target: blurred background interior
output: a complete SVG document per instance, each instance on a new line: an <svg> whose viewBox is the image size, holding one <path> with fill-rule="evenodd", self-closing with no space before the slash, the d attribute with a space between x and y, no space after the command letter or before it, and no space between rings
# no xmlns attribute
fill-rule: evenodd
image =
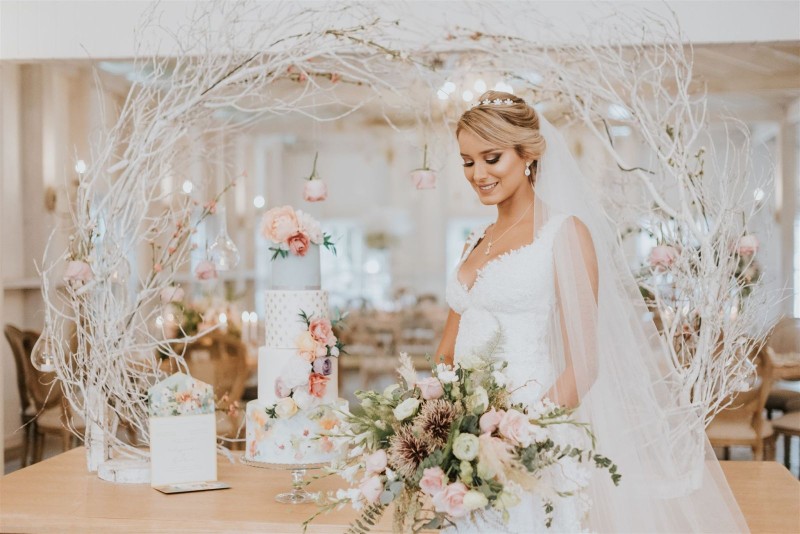
<svg viewBox="0 0 800 534"><path fill-rule="evenodd" d="M228 168L245 174L196 236L198 250L177 280L185 290L184 300L156 320L158 328L222 323L225 340L207 340L207 345L224 352L224 364L205 375L239 405L256 396L255 355L264 338L263 291L269 287L269 245L259 234L260 216L271 207L289 204L311 212L337 242L338 256L322 250L322 288L329 292L331 307L350 314L340 336L349 347L339 366L340 392L352 400L355 389L381 388L392 381L398 352L408 352L424 368L426 355L434 355L447 313L443 288L473 227L493 219L494 211L480 204L463 177L456 145L443 134L436 151L437 188L418 191L409 180L410 170L420 167L422 139L409 142L367 107L342 120L321 124L296 115L269 118L245 134L227 137L207 136L198 152L213 155L220 165L177 170L164 178L164 191L179 188L202 203L207 190L229 178ZM40 280L36 268L52 231L62 244L67 237L70 205L79 177L91 157L90 138L100 125L112 123L135 74L131 61L110 51L106 60L41 57L3 61L1 69L2 237L0 311L7 341L1 347L5 473L76 445L80 441L62 429L61 419L68 415L58 394L42 385L48 381L30 366L29 355L43 322ZM758 386L714 421L707 431L720 456L785 461L798 474L798 436L790 455L784 452L792 436L800 435L800 281L800 231L798 169L800 158L800 41L773 42L765 37L758 42L708 42L695 45L695 76L708 82L712 132L722 130L721 118L730 114L744 121L751 131L756 171L774 179L773 191L753 188L753 202L765 204L756 227L749 229L760 238L759 267L769 288L787 288L785 299L774 301L773 321L783 317L758 360L760 375ZM242 261L213 284L197 284L190 273L223 231L237 245ZM514 88L510 81L475 75L458 81L447 97L455 101L470 100L489 87ZM572 148L586 170L605 166L604 156L578 128L568 132ZM311 204L302 201L303 178L309 176L315 153L319 153L317 170L331 191L326 202ZM642 266L655 243L647 234L632 234L624 243L632 269ZM613 133L620 149L635 154L640 145L632 132L621 128ZM145 244L129 258L132 266L148 266L149 253Z"/></svg>

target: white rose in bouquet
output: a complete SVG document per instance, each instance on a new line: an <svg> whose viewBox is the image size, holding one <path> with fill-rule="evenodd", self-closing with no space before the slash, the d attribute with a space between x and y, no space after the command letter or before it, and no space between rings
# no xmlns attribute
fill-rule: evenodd
<svg viewBox="0 0 800 534"><path fill-rule="evenodd" d="M478 355L474 353L469 353L459 357L458 363L462 368L471 370L478 369L486 365L486 361Z"/></svg>
<svg viewBox="0 0 800 534"><path fill-rule="evenodd" d="M409 398L402 402L395 408L393 412L398 421L402 421L414 415L416 412L420 404L419 400L415 398Z"/></svg>
<svg viewBox="0 0 800 534"><path fill-rule="evenodd" d="M484 413L489 405L488 393L484 388L479 386L474 391L466 400L466 407L468 411L476 415L479 415Z"/></svg>
<svg viewBox="0 0 800 534"><path fill-rule="evenodd" d="M453 447L453 453L456 458L463 461L470 461L477 457L479 449L479 441L477 436L467 433L462 433L454 440Z"/></svg>
<svg viewBox="0 0 800 534"><path fill-rule="evenodd" d="M485 508L488 504L488 499L482 492L474 490L470 490L464 495L463 502L463 507L468 511L470 511Z"/></svg>

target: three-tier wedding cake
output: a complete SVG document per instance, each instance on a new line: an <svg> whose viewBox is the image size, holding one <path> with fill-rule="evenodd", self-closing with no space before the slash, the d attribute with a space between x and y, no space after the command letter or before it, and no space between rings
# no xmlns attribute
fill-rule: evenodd
<svg viewBox="0 0 800 534"><path fill-rule="evenodd" d="M335 251L328 235L322 233L319 223L301 211L286 206L272 209L263 217L262 234L273 243L271 284L265 295L266 344L258 349L258 399L247 404L246 415L246 458L253 461L286 464L324 463L335 460L341 453L326 434L334 433L341 422L336 412L347 409L347 402L338 398L337 365L341 344L332 331L333 324L329 317L327 292L320 290L320 245Z"/></svg>

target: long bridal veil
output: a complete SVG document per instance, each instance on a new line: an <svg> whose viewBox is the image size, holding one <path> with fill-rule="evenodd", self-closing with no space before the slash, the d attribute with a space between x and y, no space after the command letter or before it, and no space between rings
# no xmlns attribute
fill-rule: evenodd
<svg viewBox="0 0 800 534"><path fill-rule="evenodd" d="M623 479L617 488L598 470L590 486L591 507L588 528L601 532L745 532L749 531L706 437L703 422L695 406L678 400L670 359L631 274L612 226L595 198L560 132L539 114L540 130L547 146L537 166L534 232L545 225L550 217L570 216L558 231L554 247L557 300L551 323L552 355L559 379L551 391L557 399L575 398L580 401L577 418L592 425L599 451L617 463Z"/></svg>

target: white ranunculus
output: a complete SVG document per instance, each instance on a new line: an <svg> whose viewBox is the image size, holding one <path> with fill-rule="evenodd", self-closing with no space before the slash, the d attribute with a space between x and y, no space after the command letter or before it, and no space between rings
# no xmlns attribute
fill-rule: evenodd
<svg viewBox="0 0 800 534"><path fill-rule="evenodd" d="M383 396L388 399L392 399L394 391L400 388L399 384L394 383L390 385L385 388L383 392Z"/></svg>
<svg viewBox="0 0 800 534"><path fill-rule="evenodd" d="M466 510L470 511L485 508L488 504L488 499L482 492L474 490L470 490L464 495L463 502L463 506Z"/></svg>
<svg viewBox="0 0 800 534"><path fill-rule="evenodd" d="M469 353L466 355L460 356L457 363L464 369L477 369L482 367L486 362L478 355L474 353Z"/></svg>
<svg viewBox="0 0 800 534"><path fill-rule="evenodd" d="M419 399L413 398L409 398L402 402L395 408L393 412L398 421L402 421L414 415L419 407L420 403Z"/></svg>
<svg viewBox="0 0 800 534"><path fill-rule="evenodd" d="M467 433L462 433L454 440L453 447L453 453L456 458L463 461L472 461L478 455L479 449L479 441L477 436Z"/></svg>
<svg viewBox="0 0 800 534"><path fill-rule="evenodd" d="M298 356L292 356L289 360L283 367L279 375L286 387L293 390L298 387L307 385L312 366L309 363Z"/></svg>
<svg viewBox="0 0 800 534"><path fill-rule="evenodd" d="M454 370L445 370L443 371L439 371L437 375L438 378L442 384L452 383L457 381L457 376Z"/></svg>
<svg viewBox="0 0 800 534"><path fill-rule="evenodd" d="M294 415L298 411L298 407L292 398L288 397L279 400L275 406L275 413L278 418L282 419L286 419Z"/></svg>
<svg viewBox="0 0 800 534"><path fill-rule="evenodd" d="M316 406L320 403L320 399L310 394L305 388L300 388L302 389L295 390L293 394L293 398L298 407L302 410L308 410Z"/></svg>
<svg viewBox="0 0 800 534"><path fill-rule="evenodd" d="M468 411L476 415L483 414L489 406L488 393L483 387L478 386L470 396L466 400L466 407Z"/></svg>

